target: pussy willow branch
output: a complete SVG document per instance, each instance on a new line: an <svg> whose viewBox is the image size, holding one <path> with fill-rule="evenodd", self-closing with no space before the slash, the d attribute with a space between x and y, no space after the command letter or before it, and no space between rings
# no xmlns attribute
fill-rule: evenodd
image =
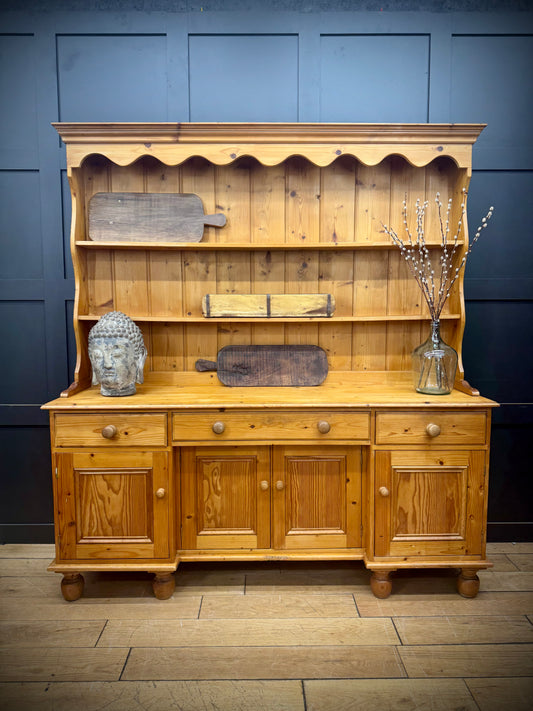
<svg viewBox="0 0 533 711"><path fill-rule="evenodd" d="M453 269L454 260L464 228L466 213L467 190L463 188L461 195L461 211L453 237L449 237L453 199L449 198L446 210L446 217L443 221L442 206L439 192L435 197L441 241L441 250L437 277L425 236L425 217L429 204L428 200L422 203L418 197L415 204L416 226L416 238L412 235L408 223L407 199L405 197L402 204L402 214L406 239L402 239L393 228L382 223L383 228L398 247L419 287L427 304L432 320L438 319L454 284L465 265L468 257L495 210L492 206L483 218L458 267Z"/></svg>

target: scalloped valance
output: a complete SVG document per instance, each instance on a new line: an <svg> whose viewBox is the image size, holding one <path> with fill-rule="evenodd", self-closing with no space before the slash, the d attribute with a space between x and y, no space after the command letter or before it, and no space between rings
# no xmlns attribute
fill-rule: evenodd
<svg viewBox="0 0 533 711"><path fill-rule="evenodd" d="M292 156L301 156L319 166L327 166L341 156L349 155L368 166L377 165L388 156L399 155L416 167L422 167L441 155L449 157L461 168L471 168L472 146L485 124L369 124L297 123L53 123L64 142L69 145L69 168L76 168L91 154L102 155L118 165L128 165L145 156L151 156L166 165L178 165L193 157L202 157L216 165L227 165L240 158L251 157L268 166L279 164Z"/></svg>

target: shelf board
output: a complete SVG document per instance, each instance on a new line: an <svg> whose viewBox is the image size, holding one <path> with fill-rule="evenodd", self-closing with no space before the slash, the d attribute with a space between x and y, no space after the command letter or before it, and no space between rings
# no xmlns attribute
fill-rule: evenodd
<svg viewBox="0 0 533 711"><path fill-rule="evenodd" d="M296 323L357 323L380 322L430 321L431 317L427 315L400 315L366 316L298 317L216 317L210 318L199 316L183 316L185 317L134 315L129 316L136 322L171 323L193 324L226 323L281 323L290 325ZM79 321L97 321L102 315L87 314L78 316ZM445 314L440 316L440 320L460 320L460 314Z"/></svg>
<svg viewBox="0 0 533 711"><path fill-rule="evenodd" d="M193 243L185 242L112 242L81 240L75 242L76 247L87 249L140 250L158 250L199 251L207 250L220 251L275 251L329 250L333 251L368 250L395 250L399 248L391 242L384 241L376 242L309 242L287 243L273 243L269 244L263 243L241 242L228 243L220 242L199 242ZM427 247L432 249L441 247L440 243L431 244L427 243ZM464 244L461 240L458 245Z"/></svg>

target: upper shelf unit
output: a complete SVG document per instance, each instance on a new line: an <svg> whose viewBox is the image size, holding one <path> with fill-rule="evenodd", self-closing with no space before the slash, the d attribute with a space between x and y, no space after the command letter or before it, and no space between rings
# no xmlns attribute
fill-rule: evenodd
<svg viewBox="0 0 533 711"><path fill-rule="evenodd" d="M472 146L484 126L468 124L66 124L54 124L67 147L67 168L73 201L71 242L76 288L74 323L78 354L75 379L81 383L91 382L86 340L91 323L106 311L120 310L139 320L150 353L146 368L156 371L193 370L196 357L215 359L220 348L231 343L317 343L326 350L331 370L407 370L410 352L426 335L428 313L419 290L396 247L388 239L382 224L403 227L402 202L408 202L410 230L415 231L415 199L434 201L437 192L443 204L453 197L452 224L459 218L463 190L468 188L472 162ZM223 213L227 222L223 228L206 227L200 242L100 242L89 239L89 200L98 192L135 193L191 193L200 196L206 214ZM202 317L202 298L207 294L331 294L337 307L331 319L211 319ZM460 354L464 322L463 276L457 280L443 314L445 337ZM440 227L432 210L426 217L426 240L432 248L440 245ZM459 262L469 242L466 227L454 255Z"/></svg>

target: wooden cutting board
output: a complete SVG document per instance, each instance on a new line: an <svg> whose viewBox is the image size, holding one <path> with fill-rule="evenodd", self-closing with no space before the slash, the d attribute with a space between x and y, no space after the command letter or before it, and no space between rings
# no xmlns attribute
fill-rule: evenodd
<svg viewBox="0 0 533 711"><path fill-rule="evenodd" d="M237 345L223 347L218 353L216 362L202 359L196 361L196 369L200 371L217 371L218 377L223 384L229 386L316 386L324 381L328 372L328 365L326 353L322 348L312 345Z"/></svg>
<svg viewBox="0 0 533 711"><path fill-rule="evenodd" d="M205 225L221 227L227 222L224 214L205 215L201 198L195 194L101 193L96 193L91 199L89 205L89 238L94 241L165 242L199 242L202 238Z"/></svg>

